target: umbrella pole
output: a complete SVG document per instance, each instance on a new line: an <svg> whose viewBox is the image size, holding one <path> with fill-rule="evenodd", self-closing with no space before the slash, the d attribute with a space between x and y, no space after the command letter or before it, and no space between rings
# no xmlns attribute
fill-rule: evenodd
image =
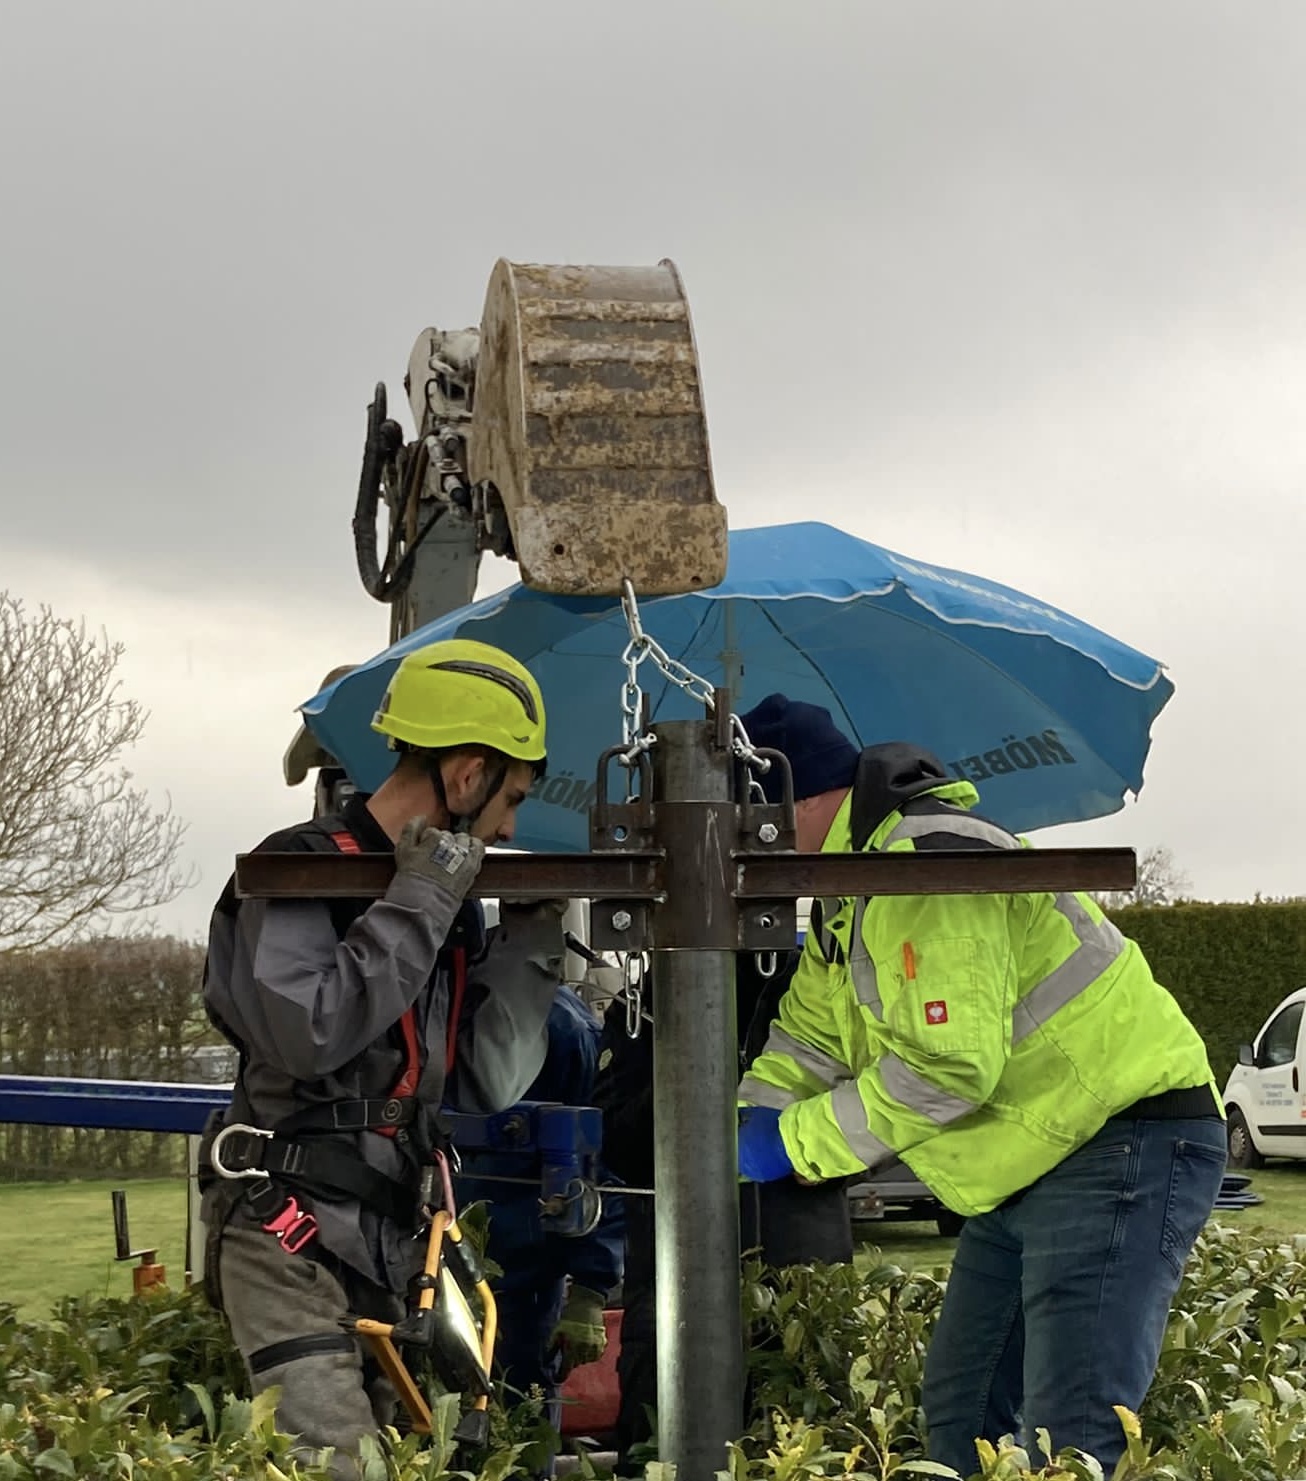
<svg viewBox="0 0 1306 1481"><path fill-rule="evenodd" d="M726 1443L739 1437L743 1422L743 1362L735 1105L738 1076L734 951L739 910L730 888L731 810L701 804L729 804L732 760L711 722L670 722L654 727L654 796L658 807L657 842L667 850L667 902L653 911L654 1137L659 1457L675 1463L682 1481L708 1481L726 1465ZM665 949L667 944L691 939L709 949Z"/></svg>

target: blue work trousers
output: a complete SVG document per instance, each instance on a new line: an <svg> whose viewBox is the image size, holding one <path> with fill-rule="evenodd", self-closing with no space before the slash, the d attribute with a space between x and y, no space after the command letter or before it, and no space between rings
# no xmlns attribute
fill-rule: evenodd
<svg viewBox="0 0 1306 1481"><path fill-rule="evenodd" d="M923 1397L930 1456L968 1477L979 1470L974 1441L1021 1433L1033 1455L1036 1429L1048 1429L1054 1451L1073 1445L1097 1457L1108 1476L1124 1449L1124 1435L1112 1405L1138 1410L1153 1377L1171 1305L1186 1259L1218 1196L1227 1157L1224 1123L1216 1117L1187 1120L1111 1119L1091 1141L999 1209L967 1220L959 1240L945 1299L926 1360Z"/></svg>

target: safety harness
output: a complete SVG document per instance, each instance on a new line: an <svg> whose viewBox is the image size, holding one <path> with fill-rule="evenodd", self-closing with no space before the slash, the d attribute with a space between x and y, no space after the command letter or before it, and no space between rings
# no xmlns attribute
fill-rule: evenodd
<svg viewBox="0 0 1306 1481"><path fill-rule="evenodd" d="M247 1050L226 1024L217 1025L238 1050L240 1065L231 1120L215 1112L201 1145L201 1187L220 1176L242 1186L243 1200L250 1211L289 1254L302 1252L317 1233L317 1221L296 1195L318 1196L330 1200L353 1199L405 1228L416 1223L421 1172L449 1142L437 1114L422 1107L415 1094L423 1071L415 1004L406 1010L397 1026L403 1045L403 1066L396 1082L386 1096L323 1103L291 1114L269 1130L252 1125L239 1114ZM411 1166L411 1177L400 1180L388 1176L367 1163L354 1146L338 1137L366 1130L396 1140ZM452 948L453 981L445 1051L445 1073L451 1073L456 1062L458 1025L466 993L467 947L461 941ZM336 818L316 820L301 835L311 848L328 847L353 855L364 852L356 836ZM333 911L337 932L342 936L350 923ZM241 1201L239 1192L231 1198L231 1210Z"/></svg>

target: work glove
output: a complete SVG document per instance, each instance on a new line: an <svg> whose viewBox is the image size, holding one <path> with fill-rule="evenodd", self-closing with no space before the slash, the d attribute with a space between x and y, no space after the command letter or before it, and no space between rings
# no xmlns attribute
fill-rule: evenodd
<svg viewBox="0 0 1306 1481"><path fill-rule="evenodd" d="M741 1108L739 1115L738 1140L738 1164L740 1176L745 1180L760 1183L772 1182L793 1175L794 1169L779 1129L780 1109L750 1106Z"/></svg>
<svg viewBox="0 0 1306 1481"><path fill-rule="evenodd" d="M549 1350L561 1355L560 1377L564 1378L575 1368L598 1361L603 1355L607 1342L602 1295L588 1288L572 1283L559 1320L550 1337Z"/></svg>
<svg viewBox="0 0 1306 1481"><path fill-rule="evenodd" d="M404 827L395 849L396 875L416 878L434 885L440 893L458 902L465 897L478 873L485 854L485 843L467 834L456 834L429 825L424 817L411 819Z"/></svg>

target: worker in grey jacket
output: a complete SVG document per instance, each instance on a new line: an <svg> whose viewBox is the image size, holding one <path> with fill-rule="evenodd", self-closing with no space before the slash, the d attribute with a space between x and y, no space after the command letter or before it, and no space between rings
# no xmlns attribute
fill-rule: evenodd
<svg viewBox="0 0 1306 1481"><path fill-rule="evenodd" d="M203 988L208 1015L241 1054L232 1105L207 1137L202 1172L212 1294L225 1311L256 1390L279 1385L278 1428L299 1435L308 1454L332 1447L334 1474L353 1478L361 1436L392 1419L395 1395L340 1324L347 1314L395 1322L425 1252L418 1217L420 1175L441 1143L440 1106L494 1112L518 1100L543 1065L548 1019L563 961L561 905L501 906L499 925L487 934L479 903L466 899L488 843L511 841L517 809L546 763L543 696L530 673L507 654L483 644L455 639L416 650L399 665L373 724L399 753L395 771L372 796L350 796L341 812L271 836L259 849L394 853L395 878L380 900L238 900L230 881L213 914Z"/></svg>

